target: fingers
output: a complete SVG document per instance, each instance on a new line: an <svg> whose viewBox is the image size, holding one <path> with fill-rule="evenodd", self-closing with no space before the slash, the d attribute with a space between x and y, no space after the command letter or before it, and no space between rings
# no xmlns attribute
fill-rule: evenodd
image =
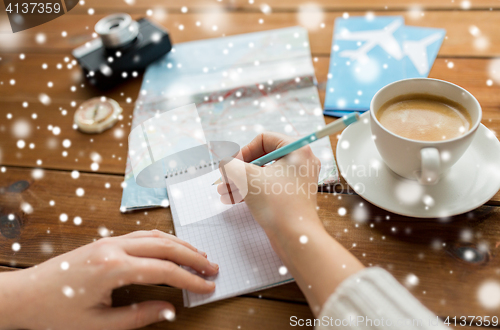
<svg viewBox="0 0 500 330"><path fill-rule="evenodd" d="M134 239L124 239L122 243L122 247L127 254L135 257L152 258L168 260L180 265L186 266L191 268L202 274L210 276L218 273L219 266L216 264L211 262L205 258L206 254L203 255L188 248L168 238L138 238Z"/></svg>
<svg viewBox="0 0 500 330"><path fill-rule="evenodd" d="M281 147L294 141L295 139L291 137L278 133L272 132L266 132L258 135L248 144L241 149L242 156L245 162L250 162L260 157Z"/></svg>
<svg viewBox="0 0 500 330"><path fill-rule="evenodd" d="M191 292L203 294L213 292L215 288L215 283L211 281L208 281L182 268L173 262L155 259L131 257L130 266L126 269L125 282L128 284L164 284L191 291Z"/></svg>
<svg viewBox="0 0 500 330"><path fill-rule="evenodd" d="M217 186L217 191L221 196L220 200L224 204L236 204L241 202L244 200L244 196L241 192L236 186L235 184L230 184L222 183Z"/></svg>
<svg viewBox="0 0 500 330"><path fill-rule="evenodd" d="M237 204L243 202L244 200L243 196L238 192L234 193L221 195L220 200L223 204L228 205Z"/></svg>
<svg viewBox="0 0 500 330"><path fill-rule="evenodd" d="M128 306L109 308L105 309L100 316L103 324L107 325L105 329L113 330L138 329L154 323L166 320L171 321L175 321L175 308L171 303L163 301L147 301Z"/></svg>
<svg viewBox="0 0 500 330"><path fill-rule="evenodd" d="M149 237L166 238L178 243L196 252L200 253L206 257L206 253L199 250L187 242L184 241L178 238L174 235L168 234L159 230L154 229L154 230L147 231L143 230L139 231L135 231L125 235L119 236L117 237L122 238L142 238Z"/></svg>
<svg viewBox="0 0 500 330"><path fill-rule="evenodd" d="M232 183L222 183L218 185L217 186L217 192L221 195L230 193L238 190L238 188L235 183L230 182Z"/></svg>

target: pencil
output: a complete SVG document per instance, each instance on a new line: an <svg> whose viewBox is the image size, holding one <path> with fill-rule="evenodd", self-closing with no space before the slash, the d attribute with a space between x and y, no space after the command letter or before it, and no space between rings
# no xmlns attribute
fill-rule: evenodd
<svg viewBox="0 0 500 330"><path fill-rule="evenodd" d="M336 133L353 123L358 121L360 117L358 112L354 112L350 114L338 119L327 125L323 128L315 132L284 146L269 153L249 163L259 166L263 166L288 154L298 149L322 138ZM223 182L220 178L211 185L219 184Z"/></svg>

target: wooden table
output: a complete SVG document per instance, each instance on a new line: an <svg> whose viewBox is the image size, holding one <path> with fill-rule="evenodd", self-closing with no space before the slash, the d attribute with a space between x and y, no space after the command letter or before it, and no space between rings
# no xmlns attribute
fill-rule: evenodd
<svg viewBox="0 0 500 330"><path fill-rule="evenodd" d="M103 16L116 12L128 12L135 18L145 16L150 8L154 11L151 19L169 29L174 43L293 26L306 21L322 100L327 75L334 20L345 12L353 16L372 11L377 15L403 15L408 25L446 28L447 35L429 76L462 85L475 95L483 107L483 124L500 134L500 80L490 86L488 69L494 57L500 55L500 0L423 0L416 7L413 0L356 0L346 1L316 0L316 7L303 0L267 0L273 12L264 15L260 8L264 1L232 0L136 0L132 6L121 0L87 0L68 14L38 27L12 35L5 15L0 17L0 185L0 266L5 271L33 266L47 259L98 239L97 227L104 226L117 235L140 229L158 229L173 233L170 211L161 209L125 214L119 212L128 136L133 105L126 99L136 99L142 79L137 78L105 94L119 102L124 109L124 118L112 129L98 135L85 135L72 128L75 105L101 93L87 86L77 65L72 64L71 49L92 39L93 25ZM451 219L447 222L412 219L388 213L371 206L369 223L356 225L349 216L339 216L338 207L351 208L362 201L357 195L322 193L318 199L320 217L329 232L368 266L377 265L385 268L403 283L409 274L417 275L420 283L411 289L412 293L440 317L500 315L500 310L487 310L477 298L478 287L487 279L500 280L500 193L475 211ZM178 319L172 324L160 323L149 328L195 329L281 329L289 326L289 317L310 318L312 314L296 284L286 285L190 309L183 308L181 292L174 288L153 286L133 286L116 290L113 303L120 305L150 299L164 299L175 303ZM18 148L13 126L25 123L31 127L24 149ZM48 95L51 101L48 106L39 101L40 94ZM468 249L475 253L473 260L466 260L463 252ZM90 170L96 156L100 158L98 171ZM78 227L71 220L78 215L84 220ZM60 127L61 133L55 136L48 126ZM14 252L11 245L15 242L21 243L20 251ZM86 194L79 198L75 193L77 188L83 188ZM66 139L71 140L71 148L64 148L61 142ZM63 223L59 219L61 213L68 214L69 220ZM81 172L78 180L71 177L73 169ZM17 216L13 222L6 219L8 213ZM335 150L337 139L332 136L331 143ZM88 8L93 8L96 14L88 15ZM184 14L181 6L189 8ZM32 205L32 212L24 206Z"/></svg>

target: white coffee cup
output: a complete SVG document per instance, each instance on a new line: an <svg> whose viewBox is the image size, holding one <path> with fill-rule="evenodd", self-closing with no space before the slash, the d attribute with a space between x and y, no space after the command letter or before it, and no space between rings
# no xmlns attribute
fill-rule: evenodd
<svg viewBox="0 0 500 330"><path fill-rule="evenodd" d="M398 81L385 86L376 93L370 104L370 113L372 137L381 156L388 167L397 174L408 179L417 180L420 184L431 185L436 184L441 176L455 164L462 156L469 146L480 124L482 116L482 110L480 104L473 95L464 89L452 83L440 80L427 78L412 78ZM436 141L421 141L409 139L395 134L385 128L376 117L377 112L383 104L395 98L407 94L428 94L445 98L460 104L469 112L473 124L470 130L463 135L448 140Z"/></svg>

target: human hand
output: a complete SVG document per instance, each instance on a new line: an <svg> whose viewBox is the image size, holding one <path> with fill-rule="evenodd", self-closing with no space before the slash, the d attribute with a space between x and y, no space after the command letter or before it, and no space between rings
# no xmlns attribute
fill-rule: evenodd
<svg viewBox="0 0 500 330"><path fill-rule="evenodd" d="M208 261L205 253L172 235L154 230L152 231L139 231L118 237L104 238L49 260L37 266L23 270L0 274L0 287L9 288L6 292L0 289L0 298L12 297L7 308L0 312L0 327L47 330L70 329L100 330L133 329L164 320L174 321L175 317L174 305L164 301L149 301L123 307L111 307L111 294L113 289L130 284L165 284L199 293L209 293L215 290L215 283L206 280L178 266L187 266L202 274L209 276L218 274L218 265ZM10 314L6 314L9 308L13 310Z"/></svg>
<svg viewBox="0 0 500 330"><path fill-rule="evenodd" d="M309 146L303 147L278 160L270 166L261 167L248 163L260 157L294 141L294 138L282 134L269 132L260 134L251 142L242 148L240 153L234 159L223 161L220 166L224 183L218 185L217 189L221 196L221 201L226 204L237 203L244 199L254 217L268 234L286 229L297 224L313 221L317 224L316 207L316 202L318 176L321 164L319 160L313 153Z"/></svg>
<svg viewBox="0 0 500 330"><path fill-rule="evenodd" d="M314 155L309 146L302 147L266 167L260 167L247 163L294 141L294 139L278 133L262 133L250 143L241 149L240 154L234 159L221 162L220 168L224 182L217 187L222 202L227 204L238 202L244 199L256 221L263 227L275 251L293 276L309 303L314 313L318 315L323 305L339 284L348 277L362 269L363 265L341 245L326 232L316 212L317 182L321 162Z"/></svg>

